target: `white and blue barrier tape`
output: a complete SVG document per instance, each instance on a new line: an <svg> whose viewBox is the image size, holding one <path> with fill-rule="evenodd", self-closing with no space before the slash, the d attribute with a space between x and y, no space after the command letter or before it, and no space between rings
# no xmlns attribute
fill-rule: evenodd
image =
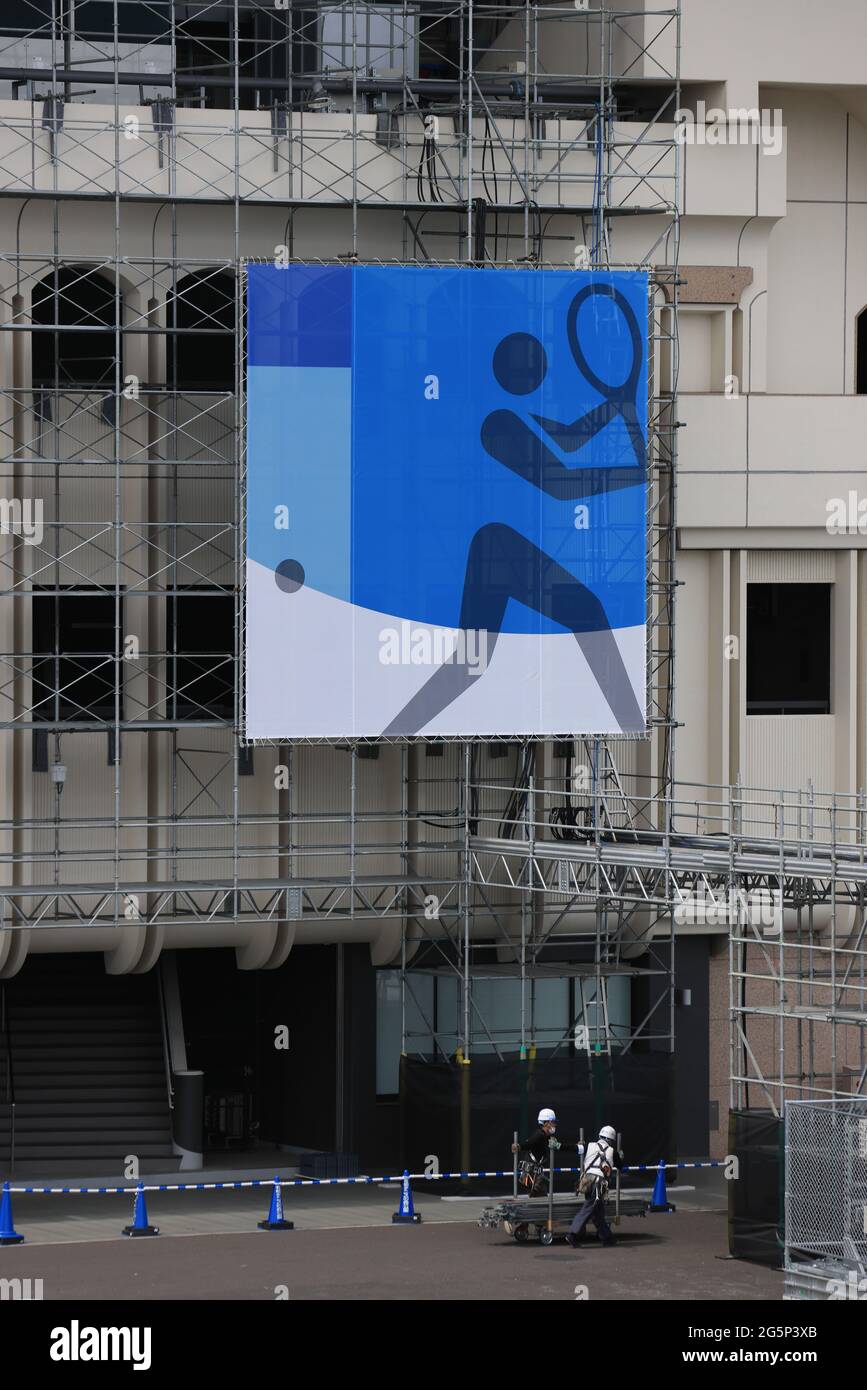
<svg viewBox="0 0 867 1390"><path fill-rule="evenodd" d="M137 1192L190 1192L212 1190L237 1190L247 1188L273 1188L276 1182L282 1188L313 1186L321 1187L341 1185L367 1185L404 1182L405 1173L391 1175L346 1177L342 1178L268 1178L225 1181L166 1184L137 1183L131 1186L66 1186L8 1185L9 1193L21 1195L133 1195ZM488 1178L512 1179L514 1169L503 1170L456 1171L408 1174L410 1181L427 1181ZM657 1173L661 1167L667 1170L682 1170L726 1167L724 1160L625 1165L620 1173ZM555 1174L572 1174L582 1172L579 1166L554 1168Z"/></svg>

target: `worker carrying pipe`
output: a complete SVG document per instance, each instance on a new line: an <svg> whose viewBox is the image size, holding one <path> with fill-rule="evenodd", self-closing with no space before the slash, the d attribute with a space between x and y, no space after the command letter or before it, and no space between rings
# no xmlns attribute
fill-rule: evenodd
<svg viewBox="0 0 867 1390"><path fill-rule="evenodd" d="M601 1128L598 1139L588 1143L577 1192L585 1198L584 1204L575 1215L565 1239L573 1248L577 1248L588 1225L592 1220L602 1245L607 1246L615 1245L615 1238L605 1214L605 1201L613 1171L622 1167L623 1153L616 1148L617 1136L613 1126L607 1125Z"/></svg>
<svg viewBox="0 0 867 1390"><path fill-rule="evenodd" d="M572 1143L556 1139L557 1120L554 1110L546 1107L539 1111L536 1130L526 1139L512 1145L512 1153L526 1153L530 1156L521 1162L519 1173L519 1185L531 1196L546 1195L548 1190L547 1168L552 1143L555 1150L573 1151L582 1157L585 1147L579 1142Z"/></svg>

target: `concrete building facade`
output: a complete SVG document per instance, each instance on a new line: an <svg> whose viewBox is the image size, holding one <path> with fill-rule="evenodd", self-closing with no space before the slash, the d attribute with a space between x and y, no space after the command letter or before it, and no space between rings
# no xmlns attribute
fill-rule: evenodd
<svg viewBox="0 0 867 1390"><path fill-rule="evenodd" d="M867 496L862 441L867 420L867 93L860 68L867 14L857 1L605 6L237 3L52 6L10 4L0 26L0 419L4 476L0 816L6 1109L16 1100L18 1162L110 1160L116 1151L197 1153L167 1111L186 1086L206 1097L206 1141L279 1143L391 1162L427 1095L399 1058L453 1071L457 1114L466 1066L541 1064L666 1056L670 1141L685 1156L724 1155L729 1100L775 1108L786 1095L863 1091L867 1066L861 871L867 774ZM649 651L652 723L648 739L546 743L249 746L243 731L244 262L279 259L646 267L653 277L654 476ZM716 864L760 841L783 898L768 932L689 905L703 890L771 884L771 870ZM140 1107L100 1111L92 1097L107 1094L105 1059L127 1010L141 1014L122 1079L139 1064L150 1088ZM631 834L664 857L663 884L623 853ZM63 1002L77 996L118 1024L93 1037ZM502 1112L535 1089L511 1074L502 1083ZM58 1090L64 1036L82 1064ZM613 867L568 857L596 839ZM832 871L802 870L830 847ZM571 780L588 765L591 790Z"/></svg>

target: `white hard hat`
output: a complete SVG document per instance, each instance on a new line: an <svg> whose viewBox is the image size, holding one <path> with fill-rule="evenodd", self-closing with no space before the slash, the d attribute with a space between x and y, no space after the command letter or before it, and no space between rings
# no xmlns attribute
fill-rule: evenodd
<svg viewBox="0 0 867 1390"><path fill-rule="evenodd" d="M607 1141L613 1144L616 1140L616 1131L612 1126L608 1125L602 1127L599 1134L599 1138Z"/></svg>
<svg viewBox="0 0 867 1390"><path fill-rule="evenodd" d="M541 1125L545 1123L556 1122L556 1117L555 1112L549 1108L544 1108L539 1111L537 1123Z"/></svg>

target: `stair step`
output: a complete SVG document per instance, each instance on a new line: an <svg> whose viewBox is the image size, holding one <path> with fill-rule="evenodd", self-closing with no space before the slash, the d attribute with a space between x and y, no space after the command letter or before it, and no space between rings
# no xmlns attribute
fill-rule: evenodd
<svg viewBox="0 0 867 1390"><path fill-rule="evenodd" d="M61 1047L48 1037L39 1042L27 1042L23 1046L13 1045L11 1059L16 1072L19 1065L39 1063L50 1057L66 1058L77 1057L85 1061L90 1054L95 1058L116 1056L122 1053L129 1055L149 1054L162 1059L164 1055L164 1046L159 1038L139 1038L117 1035L101 1040L68 1038Z"/></svg>
<svg viewBox="0 0 867 1390"><path fill-rule="evenodd" d="M48 1084L44 1086L22 1085L16 1086L14 1097L17 1106L29 1106L43 1109L49 1105L58 1104L70 1109L75 1106L94 1105L101 1109L121 1103L137 1107L144 1104L160 1103L168 1107L168 1097L164 1078L161 1086L151 1085L139 1088L133 1082L127 1086L122 1097L109 1093L101 1087L98 1079L89 1085L85 1080L67 1089L62 1086Z"/></svg>
<svg viewBox="0 0 867 1390"><path fill-rule="evenodd" d="M137 1100L113 1101L109 1106L86 1101L73 1106L55 1102L48 1104L16 1102L15 1113L17 1125L25 1126L34 1124L40 1127L48 1127L53 1124L77 1123L86 1128L90 1122L100 1125L126 1122L131 1118L141 1120L145 1117L155 1116L158 1122L165 1124L165 1104L155 1100L141 1102Z"/></svg>
<svg viewBox="0 0 867 1390"><path fill-rule="evenodd" d="M146 1012L156 1008L159 997L155 982L151 982L147 991L131 993L109 987L105 990L83 990L77 983L72 981L55 991L40 987L31 991L17 987L14 976L7 984L6 997L7 1013L10 1018L14 1015L20 1016L32 1010L45 1014L57 1014L64 1017L75 1015L83 1010L97 1008L101 1011L114 1013L127 1009L135 1013Z"/></svg>
<svg viewBox="0 0 867 1390"><path fill-rule="evenodd" d="M100 1090L107 1086L134 1088L141 1086L148 1088L160 1087L164 1095L166 1091L165 1071L161 1064L138 1065L134 1071L130 1070L130 1059L115 1059L112 1066L98 1069L96 1059L82 1060L78 1065L54 1066L47 1061L15 1069L14 1077L14 1098L27 1100L31 1095L43 1097L52 1087L59 1091L58 1099L66 1098L71 1088L87 1091Z"/></svg>
<svg viewBox="0 0 867 1390"><path fill-rule="evenodd" d="M10 989L7 995L7 1010L10 1017L33 1009L43 1012L57 1013L65 1016L80 1013L82 1008L96 1006L108 1012L116 1012L125 1008L138 1012L153 1009L157 998L157 993L154 987L145 994L125 995L123 991L101 991L83 992L68 984L56 992L40 989L29 992L22 990L12 994Z"/></svg>
<svg viewBox="0 0 867 1390"><path fill-rule="evenodd" d="M49 1028L77 1031L81 1029L101 1033L114 1030L141 1029L145 1031L158 1030L158 1023L152 1010L136 1010L120 1009L107 1012L95 1003L91 1015L74 1014L62 1015L56 1012L29 1010L16 1017L10 1009L7 1014L10 1032L13 1036L34 1034Z"/></svg>
<svg viewBox="0 0 867 1390"><path fill-rule="evenodd" d="M136 1012L154 1008L158 1000L158 993L155 983L151 983L145 992L138 990L132 993L109 986L106 990L83 989L73 981L56 990L52 990L41 987L30 991L15 987L13 978L7 990L7 1011L11 1017L13 1013L20 1015L32 1009L45 1013L56 1013L65 1016L93 1007L113 1012L126 1008Z"/></svg>
<svg viewBox="0 0 867 1390"><path fill-rule="evenodd" d="M19 1073L38 1072L48 1065L55 1066L62 1072L75 1072L81 1068L82 1063L99 1062L100 1068L105 1062L108 1070L117 1070L132 1058L151 1058L154 1062L163 1063L163 1048L153 1042L132 1042L129 1047L119 1044L111 1049L110 1057L104 1054L104 1049L91 1044L86 1047L77 1047L71 1044L64 1048L63 1056L55 1056L50 1048L42 1048L42 1055L27 1052L21 1057L13 1047L13 1064L16 1080Z"/></svg>
<svg viewBox="0 0 867 1390"><path fill-rule="evenodd" d="M93 1102L103 1106L109 1106L116 1103L133 1104L138 1108L151 1104L166 1107L166 1084L163 1076L160 1081L153 1084L129 1084L122 1087L98 1085L91 1086L77 1085L66 1087L20 1087L16 1089L16 1104L19 1111L25 1106L35 1106L45 1113L53 1104L66 1108L85 1105Z"/></svg>
<svg viewBox="0 0 867 1390"><path fill-rule="evenodd" d="M122 1142L115 1144L100 1142L75 1144L70 1142L49 1145L41 1139L38 1144L19 1145L16 1139L16 1162L26 1160L55 1159L86 1160L92 1158L106 1158L119 1162L126 1157L129 1150L125 1150ZM139 1158L152 1157L173 1158L171 1146L165 1143L139 1143L135 1149L135 1156Z"/></svg>
<svg viewBox="0 0 867 1390"><path fill-rule="evenodd" d="M90 1049L103 1056L108 1046L114 1053L118 1048L131 1049L143 1049L162 1052L162 1041L157 1033L142 1035L115 1032L101 1037L91 1034L65 1035L63 1049L65 1053L72 1051L81 1052ZM15 1039L12 1049L12 1062L17 1064L19 1058L38 1057L49 1049L57 1050L57 1040L43 1033L40 1037L21 1040Z"/></svg>
<svg viewBox="0 0 867 1390"><path fill-rule="evenodd" d="M37 1141L51 1143L65 1141L82 1143L91 1141L127 1143L138 1142L171 1142L171 1128L165 1125L149 1125L133 1114L124 1119L112 1118L101 1121L96 1117L67 1117L67 1123L60 1123L55 1119L48 1119L42 1122L32 1119L20 1123L16 1117L16 1148L18 1142Z"/></svg>
<svg viewBox="0 0 867 1390"><path fill-rule="evenodd" d="M29 959L19 975L4 983L4 991L16 1101L15 1112L16 1161L30 1163L33 1172L43 1163L78 1165L79 1171L117 1168L130 1152L174 1169L157 980L154 975L112 977L105 974L101 957L82 954ZM12 1133L11 1107L0 1105L0 1156ZM5 1036L0 1051L5 1078Z"/></svg>

